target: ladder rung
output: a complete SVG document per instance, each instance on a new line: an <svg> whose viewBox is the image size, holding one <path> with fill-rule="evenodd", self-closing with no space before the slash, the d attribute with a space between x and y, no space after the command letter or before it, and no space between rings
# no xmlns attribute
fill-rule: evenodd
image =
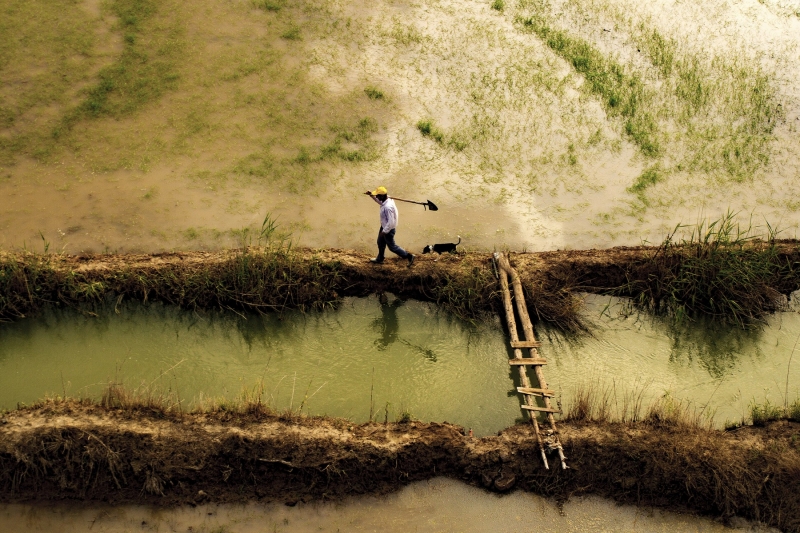
<svg viewBox="0 0 800 533"><path fill-rule="evenodd" d="M537 341L511 341L511 348L537 348L541 346L541 342Z"/></svg>
<svg viewBox="0 0 800 533"><path fill-rule="evenodd" d="M517 392L524 394L553 397L555 396L555 391L546 389L525 387L517 387Z"/></svg>
<svg viewBox="0 0 800 533"><path fill-rule="evenodd" d="M546 359L542 358L516 358L514 359L509 359L509 364L513 366L528 365L543 365L547 364Z"/></svg>
<svg viewBox="0 0 800 533"><path fill-rule="evenodd" d="M544 412L551 413L561 413L561 411L557 409L543 407L535 406L522 405L521 407L524 409L532 411Z"/></svg>

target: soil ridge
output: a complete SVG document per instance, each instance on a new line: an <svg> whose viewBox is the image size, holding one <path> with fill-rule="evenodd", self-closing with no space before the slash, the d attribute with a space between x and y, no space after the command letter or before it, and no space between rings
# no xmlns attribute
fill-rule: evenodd
<svg viewBox="0 0 800 533"><path fill-rule="evenodd" d="M346 420L264 412L238 413L219 412L186 414L141 410L112 409L77 401L52 401L42 406L20 409L7 414L0 424L0 500L8 502L70 499L166 505L193 504L205 502L279 501L290 505L300 501L338 500L351 495L389 493L411 482L443 475L497 492L517 489L563 500L575 495L594 494L626 503L690 511L721 518L744 517L788 531L800 531L800 424L789 421L774 422L763 428L745 427L735 431L708 430L651 419L635 423L560 422L560 433L570 468L545 470L540 461L538 445L529 425L516 425L490 437L468 438L461 427L446 423L422 423L354 424Z"/></svg>

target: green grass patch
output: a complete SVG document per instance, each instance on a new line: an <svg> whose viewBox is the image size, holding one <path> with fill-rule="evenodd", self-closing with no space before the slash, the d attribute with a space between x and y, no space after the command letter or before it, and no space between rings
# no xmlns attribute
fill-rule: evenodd
<svg viewBox="0 0 800 533"><path fill-rule="evenodd" d="M624 131L645 156L656 157L661 151L655 119L648 109L648 104L653 99L638 77L626 73L623 67L597 50L584 40L570 36L566 32L552 28L539 16L518 19L524 29L533 33L543 40L550 48L569 63L587 81L584 85L590 93L600 98L609 116L619 116L623 121Z"/></svg>
<svg viewBox="0 0 800 533"><path fill-rule="evenodd" d="M498 11L503 11L505 7L505 3L504 0L494 0L491 5L491 9Z"/></svg>
<svg viewBox="0 0 800 533"><path fill-rule="evenodd" d="M681 135L688 143L692 152L682 165L688 170L710 173L719 170L738 181L748 178L760 167L768 163L769 147L774 127L782 114L775 90L759 66L734 51L727 54L710 58L682 51L679 41L665 36L641 23L632 34L639 49L646 54L664 81L660 90L673 96L667 99L664 114L672 117L680 127Z"/></svg>
<svg viewBox="0 0 800 533"><path fill-rule="evenodd" d="M430 138L439 144L444 144L445 136L444 132L435 126L434 122L429 119L424 120L420 120L417 124L417 129L421 132L423 136Z"/></svg>
<svg viewBox="0 0 800 533"><path fill-rule="evenodd" d="M641 175L639 175L634 183L629 187L626 190L631 193L636 194L643 203L648 204L645 194L645 192L648 188L653 186L663 179L663 175L659 165L654 165L644 170Z"/></svg>
<svg viewBox="0 0 800 533"><path fill-rule="evenodd" d="M111 5L111 10L119 19L119 29L124 35L123 52L116 63L102 70L99 75L99 82L87 91L86 100L75 109L67 114L59 126L53 130L53 137L57 139L70 131L78 121L106 116L120 118L137 112L145 105L156 100L166 92L176 87L179 78L178 59L182 47L181 32L177 27L157 29L152 23L156 18L160 4L154 0L115 0Z"/></svg>

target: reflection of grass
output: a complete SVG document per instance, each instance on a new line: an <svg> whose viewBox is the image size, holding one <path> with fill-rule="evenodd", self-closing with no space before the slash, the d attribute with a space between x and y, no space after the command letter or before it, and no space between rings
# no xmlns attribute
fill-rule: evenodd
<svg viewBox="0 0 800 533"><path fill-rule="evenodd" d="M739 363L739 354L751 352L761 356L759 345L762 334L762 329L750 329L744 330L736 325L721 325L718 320L708 317L698 317L691 323L670 321L666 326L671 342L670 362L680 362L684 359L689 362L699 363L714 379L722 379L733 371Z"/></svg>

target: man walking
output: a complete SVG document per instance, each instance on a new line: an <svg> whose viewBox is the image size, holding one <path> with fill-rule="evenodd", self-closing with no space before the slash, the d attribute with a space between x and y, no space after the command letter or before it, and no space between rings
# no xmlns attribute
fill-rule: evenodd
<svg viewBox="0 0 800 533"><path fill-rule="evenodd" d="M398 212L394 201L388 197L388 192L385 187L380 186L374 191L368 191L364 193L369 195L374 201L380 205L380 217L381 227L379 232L377 241L378 247L378 255L369 261L378 264L383 263L385 250L387 245L391 251L402 258L407 259L409 268L413 263L414 259L414 255L405 251L401 247L396 244L394 239L398 222Z"/></svg>

